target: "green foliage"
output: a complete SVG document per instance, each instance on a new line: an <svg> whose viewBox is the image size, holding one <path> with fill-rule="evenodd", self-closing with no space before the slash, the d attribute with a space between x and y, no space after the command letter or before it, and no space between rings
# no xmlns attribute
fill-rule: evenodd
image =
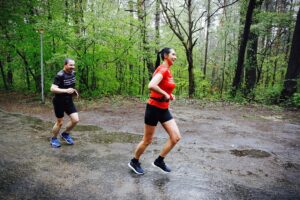
<svg viewBox="0 0 300 200"><path fill-rule="evenodd" d="M295 93L291 99L292 105L293 106L300 108L300 93Z"/></svg>
<svg viewBox="0 0 300 200"><path fill-rule="evenodd" d="M266 88L262 87L257 87L255 90L256 97L255 98L256 101L261 103L268 104L272 104L277 103L281 93L282 89L282 85L280 84L275 84L274 86L270 86Z"/></svg>
<svg viewBox="0 0 300 200"><path fill-rule="evenodd" d="M275 27L280 28L285 28L289 27L292 28L294 20L292 14L293 16L293 13L287 12L286 13L280 12L268 12L264 11L266 12L261 12L256 15L256 17L259 22L254 26L252 26L252 29L256 31L262 31L269 35L270 31L270 28Z"/></svg>
<svg viewBox="0 0 300 200"><path fill-rule="evenodd" d="M128 6L125 2L104 0L80 1L70 1L67 9L64 0L41 1L36 0L26 1L1 1L0 28L0 59L3 63L3 68L5 77L10 70L13 75L13 82L9 89L32 92L40 92L40 34L37 30L44 28L43 40L44 60L45 93L50 95L49 89L57 72L63 68L63 60L67 57L73 58L76 63L76 83L82 97L91 98L114 95L127 95L145 98L148 94L147 85L149 81L149 75L143 58L148 58L154 65L156 57L155 49L165 47L171 47L175 49L177 54L177 60L172 68L172 72L177 86L174 92L176 96L188 97L189 85L189 77L186 53L181 41L170 30L167 24L161 22L160 33L161 39L159 47L154 41L155 35L152 12L154 7L148 8L145 22L139 21L135 13L128 12ZM195 98L220 98L222 92L222 98L238 102L247 102L240 90L234 99L228 96L235 71L239 36L239 28L244 25L239 24L239 14L246 11L247 1L242 1L241 6L243 10L239 13L239 4L227 7L227 13L226 17L221 13L212 17L208 55L209 54L207 74L204 79L201 67L203 62L204 48L204 32L197 32L198 40L193 52L195 81ZM263 57L264 48L260 47L258 55L259 66L262 62L262 78L254 91L255 99L261 102L268 103L274 103L280 92L287 64L287 59L283 45L285 40L277 42L272 52L267 52L267 56ZM294 25L294 17L292 12L257 12L254 17L257 22L250 28L262 38L267 37L274 39L271 33L279 28L286 29L292 29ZM148 41L145 43L140 27L145 23ZM293 102L298 105L299 96L298 92L293 98ZM3 77L0 83L0 89L4 88ZM273 70L276 62L277 71ZM150 4L145 7L150 7L155 4ZM224 70L224 82L222 79Z"/></svg>

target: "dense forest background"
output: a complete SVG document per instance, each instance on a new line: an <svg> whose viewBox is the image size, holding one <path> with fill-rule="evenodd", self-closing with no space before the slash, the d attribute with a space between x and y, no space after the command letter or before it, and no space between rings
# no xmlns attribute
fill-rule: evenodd
<svg viewBox="0 0 300 200"><path fill-rule="evenodd" d="M171 69L177 85L175 93L180 98L195 98L226 99L242 101L252 101L275 104L282 102L292 105L300 106L300 27L299 0L132 0L0 0L1 4L0 26L1 36L0 44L1 90L12 91L41 92L41 42L43 46L43 57L45 94L50 95L49 89L57 72L63 68L64 58L74 58L76 66L77 87L83 97L96 97L116 95L133 96L148 96L147 85L153 72L157 52L164 47L173 47L177 54L177 60Z"/></svg>

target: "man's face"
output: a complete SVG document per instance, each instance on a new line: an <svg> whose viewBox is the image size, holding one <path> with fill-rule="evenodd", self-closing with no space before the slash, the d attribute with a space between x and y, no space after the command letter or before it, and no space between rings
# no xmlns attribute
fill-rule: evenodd
<svg viewBox="0 0 300 200"><path fill-rule="evenodd" d="M75 61L73 60L69 60L67 64L65 65L64 66L65 71L68 73L72 73L74 71L75 67Z"/></svg>

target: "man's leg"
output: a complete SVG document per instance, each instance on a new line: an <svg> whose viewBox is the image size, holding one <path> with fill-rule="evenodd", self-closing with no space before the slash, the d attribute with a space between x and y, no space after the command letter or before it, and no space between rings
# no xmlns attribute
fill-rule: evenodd
<svg viewBox="0 0 300 200"><path fill-rule="evenodd" d="M52 130L53 137L51 138L50 143L53 148L59 148L61 146L60 142L57 138L58 135L61 128L63 124L63 118L57 118L57 120Z"/></svg>
<svg viewBox="0 0 300 200"><path fill-rule="evenodd" d="M63 124L63 118L57 118L57 120L54 126L53 125L52 133L54 138L56 138L58 135L61 128Z"/></svg>
<svg viewBox="0 0 300 200"><path fill-rule="evenodd" d="M76 112L73 113L68 116L70 116L70 120L67 125L66 128L66 129L61 135L61 137L65 140L67 144L72 145L74 144L74 142L71 136L70 137L70 132L75 126L79 121L78 113Z"/></svg>
<svg viewBox="0 0 300 200"><path fill-rule="evenodd" d="M70 132L76 125L79 121L79 117L77 112L73 113L69 115L70 119L71 120L67 123L65 132L67 133L71 133Z"/></svg>

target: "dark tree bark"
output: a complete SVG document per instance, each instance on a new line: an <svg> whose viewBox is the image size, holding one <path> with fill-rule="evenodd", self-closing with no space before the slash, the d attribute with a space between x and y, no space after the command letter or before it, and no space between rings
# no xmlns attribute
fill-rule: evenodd
<svg viewBox="0 0 300 200"><path fill-rule="evenodd" d="M247 62L245 66L245 87L246 85L245 91L245 95L248 95L254 88L256 82L257 68L257 55L258 39L258 35L255 33L250 33L249 36L249 42L247 50Z"/></svg>
<svg viewBox="0 0 300 200"><path fill-rule="evenodd" d="M66 23L69 21L69 5L68 0L65 0L64 5L64 19Z"/></svg>
<svg viewBox="0 0 300 200"><path fill-rule="evenodd" d="M240 88L242 75L243 70L244 58L246 47L248 40L250 29L250 28L252 21L253 12L255 7L256 1L257 0L250 0L248 6L245 23L244 29L241 42L240 45L238 57L237 66L236 68L235 75L232 86L232 96L235 96L238 89Z"/></svg>
<svg viewBox="0 0 300 200"><path fill-rule="evenodd" d="M247 55L246 59L247 61L245 65L245 90L244 92L247 97L250 93L251 94L253 95L252 90L254 89L256 81L257 73L257 68L258 68L257 63L257 59L258 39L258 35L253 29L249 34L249 39L247 49ZM258 1L255 6L257 12L260 12L262 1ZM258 22L255 18L253 21L253 24L257 24ZM251 99L255 97L253 96L252 96Z"/></svg>
<svg viewBox="0 0 300 200"><path fill-rule="evenodd" d="M12 88L13 82L13 74L11 65L12 59L12 57L10 53L8 53L7 58L8 69L7 72L7 80L6 80L8 84L9 88Z"/></svg>
<svg viewBox="0 0 300 200"><path fill-rule="evenodd" d="M12 68L8 68L7 75L7 83L9 86L9 88L11 88L13 84L13 73L11 69Z"/></svg>
<svg viewBox="0 0 300 200"><path fill-rule="evenodd" d="M27 59L25 54L20 51L21 50L16 49L17 53L22 59L23 61L26 74L26 81L28 90L30 90L30 79L29 75L31 75L35 80L35 75L31 69L30 68L29 63Z"/></svg>
<svg viewBox="0 0 300 200"><path fill-rule="evenodd" d="M300 8L299 8L293 36L288 65L284 83L284 87L281 94L281 99L284 100L292 96L297 90L297 79L299 78L300 72L300 58L299 54L300 50Z"/></svg>
<svg viewBox="0 0 300 200"><path fill-rule="evenodd" d="M5 75L4 68L2 60L0 60L0 64L1 74L3 82L3 83L5 90L8 90L8 85L7 87L6 79Z"/></svg>

